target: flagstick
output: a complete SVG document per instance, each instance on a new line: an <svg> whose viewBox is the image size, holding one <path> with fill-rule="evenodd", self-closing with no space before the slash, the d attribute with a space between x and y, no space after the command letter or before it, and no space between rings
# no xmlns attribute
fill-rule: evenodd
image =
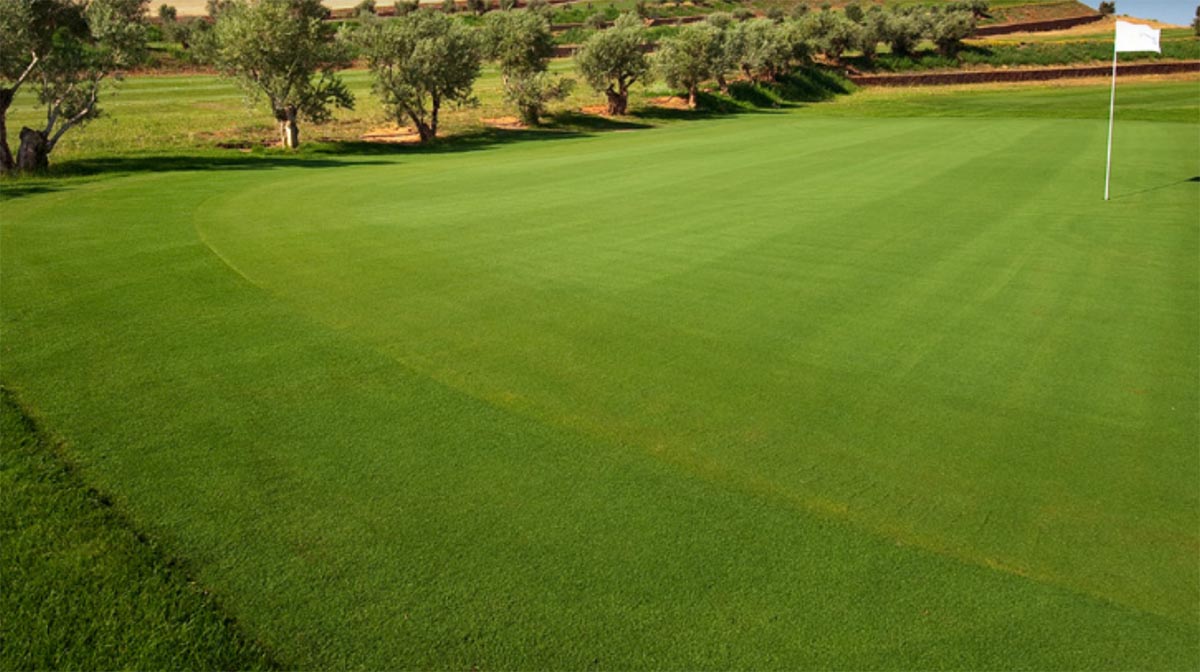
<svg viewBox="0 0 1200 672"><path fill-rule="evenodd" d="M1117 57L1116 42L1114 39L1114 49L1112 75L1112 86L1110 98L1110 116L1108 132L1107 155L1106 166L1105 189L1104 200L1109 200L1109 188L1111 169L1112 139L1113 133L1113 121L1115 106L1115 86L1117 67Z"/></svg>

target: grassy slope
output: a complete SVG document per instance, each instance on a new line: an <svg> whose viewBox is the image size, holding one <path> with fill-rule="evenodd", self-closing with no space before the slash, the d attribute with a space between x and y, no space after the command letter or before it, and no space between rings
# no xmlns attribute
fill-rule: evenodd
<svg viewBox="0 0 1200 672"><path fill-rule="evenodd" d="M1098 203L1105 89L863 97L846 106L682 124L655 131L516 144L460 154L393 153L296 161L279 156L232 158L239 170L153 173L154 160L127 163L125 177L28 186L4 206L3 374L73 446L90 479L115 493L140 524L183 550L226 605L290 665L795 667L802 666L1185 667L1198 655L1196 539L1196 223L1197 125L1136 120L1194 118L1194 86L1123 87L1114 202Z"/></svg>
<svg viewBox="0 0 1200 672"><path fill-rule="evenodd" d="M5 390L0 390L0 431L5 441L0 456L0 532L3 540L0 549L0 669L263 669L271 666L268 656L222 616L216 604L188 579L179 565L148 540L143 538L68 466Z"/></svg>

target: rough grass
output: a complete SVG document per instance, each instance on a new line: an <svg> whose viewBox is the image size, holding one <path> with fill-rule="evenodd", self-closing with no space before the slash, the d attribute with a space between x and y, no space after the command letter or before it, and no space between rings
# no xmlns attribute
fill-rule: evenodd
<svg viewBox="0 0 1200 672"><path fill-rule="evenodd" d="M4 444L0 454L0 638L0 669L270 669L274 665L265 651L241 632L210 596L189 579L182 566L152 540L143 536L114 509L106 497L88 486L35 424L21 411L9 391L0 389L0 433Z"/></svg>
<svg viewBox="0 0 1200 672"><path fill-rule="evenodd" d="M62 438L86 480L185 558L248 632L295 667L537 668L1190 668L1200 653L1197 491L1197 265L1200 153L1194 81L1120 88L1113 201L1101 202L1107 87L868 93L791 109L689 120L605 122L618 132L511 134L424 149L326 144L298 156L266 151L77 156L105 173L4 185L3 376Z"/></svg>

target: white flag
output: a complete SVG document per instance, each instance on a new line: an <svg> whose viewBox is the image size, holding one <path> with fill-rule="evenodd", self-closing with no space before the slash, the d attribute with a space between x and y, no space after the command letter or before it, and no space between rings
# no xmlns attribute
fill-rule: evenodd
<svg viewBox="0 0 1200 672"><path fill-rule="evenodd" d="M1142 24L1136 24L1123 21L1116 21L1115 52L1137 52L1150 51L1161 53L1159 42L1161 31Z"/></svg>

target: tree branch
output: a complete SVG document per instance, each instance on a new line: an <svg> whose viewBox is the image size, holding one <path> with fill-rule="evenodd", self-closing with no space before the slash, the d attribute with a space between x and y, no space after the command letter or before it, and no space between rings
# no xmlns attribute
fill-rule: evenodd
<svg viewBox="0 0 1200 672"><path fill-rule="evenodd" d="M36 51L31 51L32 60L23 72L16 80L14 84L10 89L14 93L18 90L25 80L32 72L36 65L39 63L40 59Z"/></svg>
<svg viewBox="0 0 1200 672"><path fill-rule="evenodd" d="M65 132L91 114L94 110L98 100L99 86L100 79L97 79L94 84L87 105L77 114L66 121L49 141L47 148L47 153L53 149L57 142Z"/></svg>

